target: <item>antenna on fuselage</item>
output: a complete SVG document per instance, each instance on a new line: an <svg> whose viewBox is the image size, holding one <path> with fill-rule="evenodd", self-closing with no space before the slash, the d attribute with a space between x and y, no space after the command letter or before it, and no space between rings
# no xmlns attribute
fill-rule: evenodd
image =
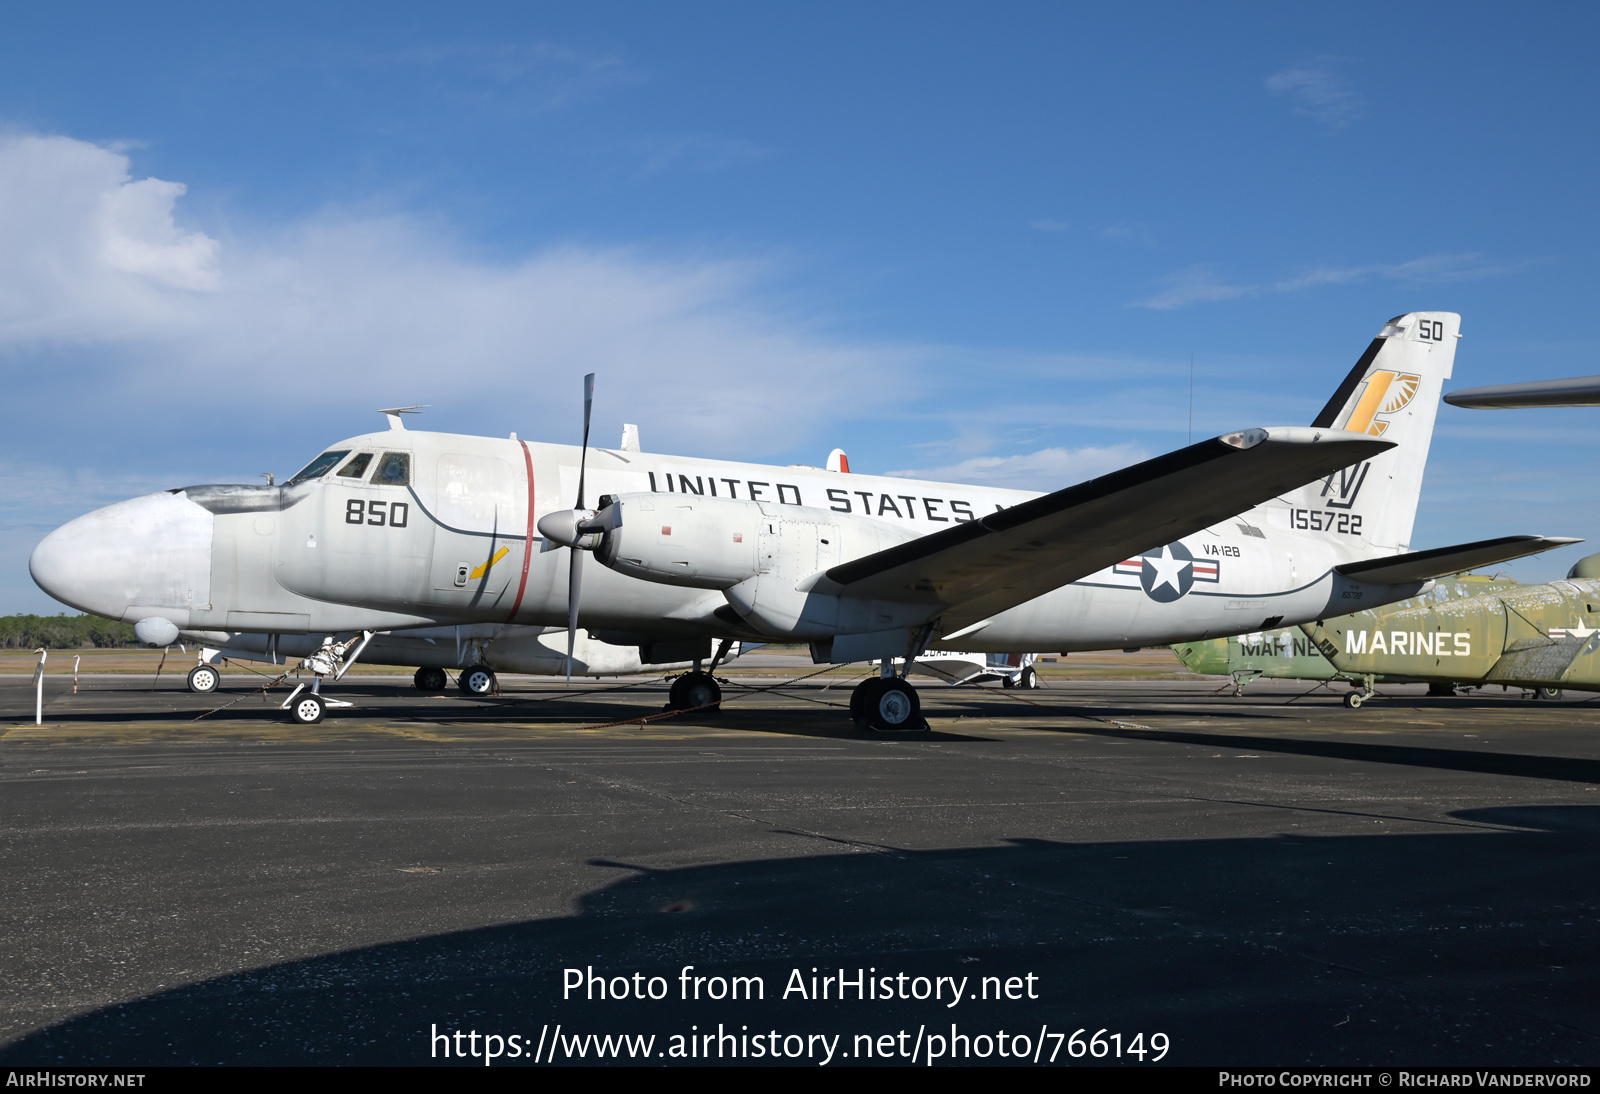
<svg viewBox="0 0 1600 1094"><path fill-rule="evenodd" d="M431 405L423 404L412 406L381 409L377 412L385 415L388 420L390 430L405 430L401 415L418 413Z"/></svg>

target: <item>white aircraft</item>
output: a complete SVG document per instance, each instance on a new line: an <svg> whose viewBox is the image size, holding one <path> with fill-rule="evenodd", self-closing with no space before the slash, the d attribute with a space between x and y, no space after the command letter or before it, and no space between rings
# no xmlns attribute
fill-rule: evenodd
<svg viewBox="0 0 1600 1094"><path fill-rule="evenodd" d="M212 485L174 489L98 509L54 531L35 548L29 567L40 588L75 608L133 622L142 641L164 646L180 633L209 630L327 637L333 666L378 632L482 622L565 627L571 649L580 624L602 641L648 648L651 659L701 661L719 641L709 669L679 678L685 705L701 707L719 695L711 673L736 641L808 641L816 663L880 662L880 675L858 685L851 704L859 722L882 732L926 728L904 667L927 651L1085 650L1152 645L1274 628L1416 596L1436 577L1573 542L1526 535L1411 553L1409 540L1440 392L1453 364L1459 315L1425 311L1387 322L1310 427L1245 428L1049 494L784 467L597 448L588 468L592 376L586 379L582 446L405 430L400 409L386 411L390 429L335 443L282 486ZM326 703L311 692L290 709L297 721L320 721ZM596 559L584 588L584 557Z"/></svg>

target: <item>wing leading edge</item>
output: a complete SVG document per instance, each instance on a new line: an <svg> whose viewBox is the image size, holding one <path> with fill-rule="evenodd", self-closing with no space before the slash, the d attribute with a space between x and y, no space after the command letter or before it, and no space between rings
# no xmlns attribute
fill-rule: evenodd
<svg viewBox="0 0 1600 1094"><path fill-rule="evenodd" d="M1357 433L1312 427L1252 429L1211 439L829 569L815 579L813 587L865 599L947 604L943 632L949 633L1100 570L1135 554L1173 541L1245 511L1284 492L1390 449L1395 444Z"/></svg>

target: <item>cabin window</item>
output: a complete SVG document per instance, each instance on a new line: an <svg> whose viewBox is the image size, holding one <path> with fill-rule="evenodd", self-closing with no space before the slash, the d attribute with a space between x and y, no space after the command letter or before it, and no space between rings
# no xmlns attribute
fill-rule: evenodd
<svg viewBox="0 0 1600 1094"><path fill-rule="evenodd" d="M324 452L289 480L285 485L290 485L304 481L319 478L325 474L342 460L349 455L349 449Z"/></svg>
<svg viewBox="0 0 1600 1094"><path fill-rule="evenodd" d="M410 484L410 457L408 453L389 452L384 455L370 482L379 485L393 485L404 486Z"/></svg>
<svg viewBox="0 0 1600 1094"><path fill-rule="evenodd" d="M373 453L359 453L342 467L337 473L337 477L359 479L363 477L372 460Z"/></svg>

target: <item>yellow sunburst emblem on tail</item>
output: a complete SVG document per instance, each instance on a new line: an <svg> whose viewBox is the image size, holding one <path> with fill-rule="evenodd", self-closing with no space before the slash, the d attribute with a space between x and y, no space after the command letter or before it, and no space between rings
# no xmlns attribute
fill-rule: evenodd
<svg viewBox="0 0 1600 1094"><path fill-rule="evenodd" d="M1381 437L1390 423L1375 419L1378 414L1392 414L1402 409L1412 401L1420 387L1421 377L1417 374L1402 374L1378 369L1368 378L1365 390L1345 426L1347 430Z"/></svg>
<svg viewBox="0 0 1600 1094"><path fill-rule="evenodd" d="M481 578L484 574L509 553L509 547L503 546L492 556L489 561L473 569L470 575L471 581Z"/></svg>

